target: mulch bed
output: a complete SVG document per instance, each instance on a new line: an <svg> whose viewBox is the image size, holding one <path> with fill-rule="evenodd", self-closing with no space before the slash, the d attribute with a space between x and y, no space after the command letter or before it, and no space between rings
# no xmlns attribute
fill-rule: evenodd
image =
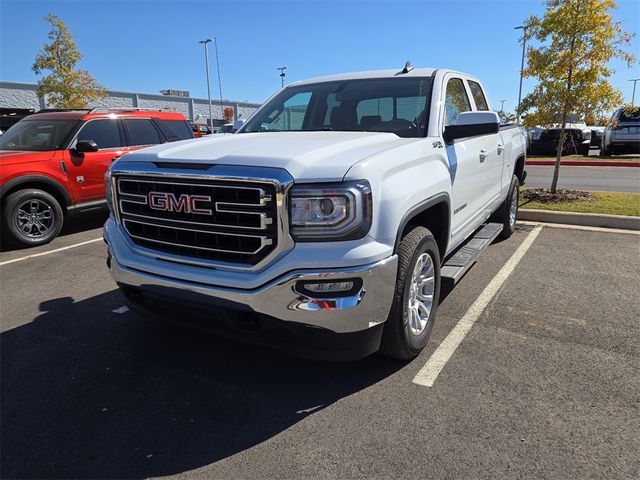
<svg viewBox="0 0 640 480"><path fill-rule="evenodd" d="M547 189L526 189L521 191L521 197L528 202L538 202L546 204L553 204L576 201L588 201L593 200L593 195L589 192L574 190L558 189L554 195Z"/></svg>

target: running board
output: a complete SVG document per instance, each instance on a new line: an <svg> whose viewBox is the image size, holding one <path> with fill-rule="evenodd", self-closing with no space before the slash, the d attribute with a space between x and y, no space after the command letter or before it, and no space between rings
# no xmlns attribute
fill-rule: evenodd
<svg viewBox="0 0 640 480"><path fill-rule="evenodd" d="M499 235L504 225L497 223L489 223L484 225L481 229L455 252L444 264L441 269L441 277L443 281L452 282L453 285L457 284L464 275L476 261L482 251L491 244L494 239Z"/></svg>

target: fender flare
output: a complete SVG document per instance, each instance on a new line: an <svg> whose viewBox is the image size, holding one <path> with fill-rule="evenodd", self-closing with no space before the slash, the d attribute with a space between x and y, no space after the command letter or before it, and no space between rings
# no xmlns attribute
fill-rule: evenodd
<svg viewBox="0 0 640 480"><path fill-rule="evenodd" d="M403 216L398 228L394 248L394 253L397 252L401 239L402 233L411 220L416 216L434 206L441 203L445 203L449 214L447 218L446 233L444 248L445 252L448 244L450 234L451 222L451 213L450 198L448 194L443 192L435 195L421 202L414 206L407 212ZM443 258L445 253L443 250L442 254Z"/></svg>
<svg viewBox="0 0 640 480"><path fill-rule="evenodd" d="M43 175L27 175L15 178L7 182L0 186L0 198L3 198L7 192L22 184L37 183L45 184L55 190L64 200L65 205L62 207L69 207L73 203L71 198L65 187L55 180Z"/></svg>

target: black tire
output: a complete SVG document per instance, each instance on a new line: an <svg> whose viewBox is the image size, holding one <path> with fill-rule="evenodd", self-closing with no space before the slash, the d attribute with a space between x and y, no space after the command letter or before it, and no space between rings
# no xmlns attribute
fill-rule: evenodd
<svg viewBox="0 0 640 480"><path fill-rule="evenodd" d="M561 157L562 156L568 156L578 154L578 149L576 145L572 142L568 142L570 143L565 142L563 146L562 153Z"/></svg>
<svg viewBox="0 0 640 480"><path fill-rule="evenodd" d="M614 150L613 146L609 147L610 148L603 147L600 152L600 156L612 156L616 154Z"/></svg>
<svg viewBox="0 0 640 480"><path fill-rule="evenodd" d="M423 227L415 227L402 238L398 251L399 262L393 302L388 318L384 326L379 353L386 356L407 361L419 355L428 342L436 315L440 292L440 257L437 243L429 230ZM431 259L433 267L433 295L431 308L422 331L418 334L412 332L409 317L409 302L412 295L411 291L412 277L419 259L423 253L428 254Z"/></svg>
<svg viewBox="0 0 640 480"><path fill-rule="evenodd" d="M503 224L503 228L498 238L507 239L514 233L517 220L517 216L519 205L519 181L517 176L513 175L508 195L504 201L492 216L490 221ZM515 214L512 218L512 207L515 200Z"/></svg>
<svg viewBox="0 0 640 480"><path fill-rule="evenodd" d="M12 193L3 201L1 222L4 240L9 244L16 247L28 247L42 245L48 243L57 237L62 227L64 219L64 213L58 201L51 195L44 191L36 189L26 189ZM34 220L25 217L25 213L35 215ZM20 226L20 217L28 222ZM32 226L27 225L31 220ZM30 201L34 205L28 205Z"/></svg>

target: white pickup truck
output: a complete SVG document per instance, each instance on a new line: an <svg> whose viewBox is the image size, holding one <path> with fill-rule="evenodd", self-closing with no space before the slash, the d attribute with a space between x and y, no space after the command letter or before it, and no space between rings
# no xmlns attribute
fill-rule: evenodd
<svg viewBox="0 0 640 480"><path fill-rule="evenodd" d="M497 114L491 112L480 82L469 75L445 69L413 69L408 63L402 71L390 70L337 75L291 84L271 97L235 134L160 145L131 153L114 162L106 177L110 215L104 229L108 267L132 310L259 343L280 347L294 354L333 359L357 359L378 351L391 357L409 359L419 354L428 341L438 306L441 281L457 282L481 252L496 236L509 237L515 229L519 185L524 182L526 132L519 127L500 127Z"/></svg>

